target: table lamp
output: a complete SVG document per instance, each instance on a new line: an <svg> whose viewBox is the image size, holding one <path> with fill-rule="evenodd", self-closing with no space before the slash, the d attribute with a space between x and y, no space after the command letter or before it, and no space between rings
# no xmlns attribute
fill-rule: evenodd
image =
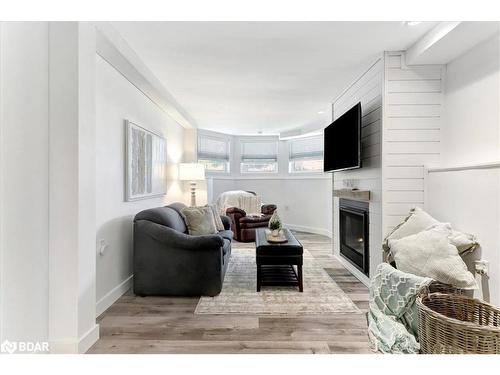
<svg viewBox="0 0 500 375"><path fill-rule="evenodd" d="M196 181L205 180L205 168L204 164L198 163L179 163L179 179L182 181L190 181L191 199L191 206L196 206Z"/></svg>

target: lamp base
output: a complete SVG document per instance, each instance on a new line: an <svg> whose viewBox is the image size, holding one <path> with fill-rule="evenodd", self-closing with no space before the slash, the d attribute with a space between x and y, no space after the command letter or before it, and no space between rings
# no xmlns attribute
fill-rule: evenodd
<svg viewBox="0 0 500 375"><path fill-rule="evenodd" d="M191 200L191 206L194 207L196 206L196 182L192 181L190 182Z"/></svg>

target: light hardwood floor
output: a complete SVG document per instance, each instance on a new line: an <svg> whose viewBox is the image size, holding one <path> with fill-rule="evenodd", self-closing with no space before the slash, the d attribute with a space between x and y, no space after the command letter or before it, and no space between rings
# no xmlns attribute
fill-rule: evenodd
<svg viewBox="0 0 500 375"><path fill-rule="evenodd" d="M331 241L328 237L300 232L294 233L306 249L323 264L326 271L363 312L356 314L344 314L312 315L297 317L242 315L194 315L199 298L161 297L136 297L130 291L123 296L97 319L100 326L100 338L87 353L371 353L368 343L365 313L368 305L368 289L360 282L331 255ZM254 247L254 244L245 244L234 242L233 248Z"/></svg>

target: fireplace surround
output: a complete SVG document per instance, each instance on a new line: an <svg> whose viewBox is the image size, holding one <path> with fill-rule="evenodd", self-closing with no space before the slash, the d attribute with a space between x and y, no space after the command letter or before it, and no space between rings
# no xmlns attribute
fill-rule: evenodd
<svg viewBox="0 0 500 375"><path fill-rule="evenodd" d="M340 245L340 255L346 259L367 276L369 276L369 202L346 199L339 199L339 223Z"/></svg>

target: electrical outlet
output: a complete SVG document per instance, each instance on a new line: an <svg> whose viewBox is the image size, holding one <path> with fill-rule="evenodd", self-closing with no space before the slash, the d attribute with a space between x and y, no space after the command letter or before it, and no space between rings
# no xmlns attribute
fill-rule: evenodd
<svg viewBox="0 0 500 375"><path fill-rule="evenodd" d="M103 256L108 247L108 245L104 239L100 239L98 242L98 250L100 255Z"/></svg>
<svg viewBox="0 0 500 375"><path fill-rule="evenodd" d="M489 274L489 262L486 260L478 260L476 261L475 262L475 272L480 275L484 276L488 276Z"/></svg>

